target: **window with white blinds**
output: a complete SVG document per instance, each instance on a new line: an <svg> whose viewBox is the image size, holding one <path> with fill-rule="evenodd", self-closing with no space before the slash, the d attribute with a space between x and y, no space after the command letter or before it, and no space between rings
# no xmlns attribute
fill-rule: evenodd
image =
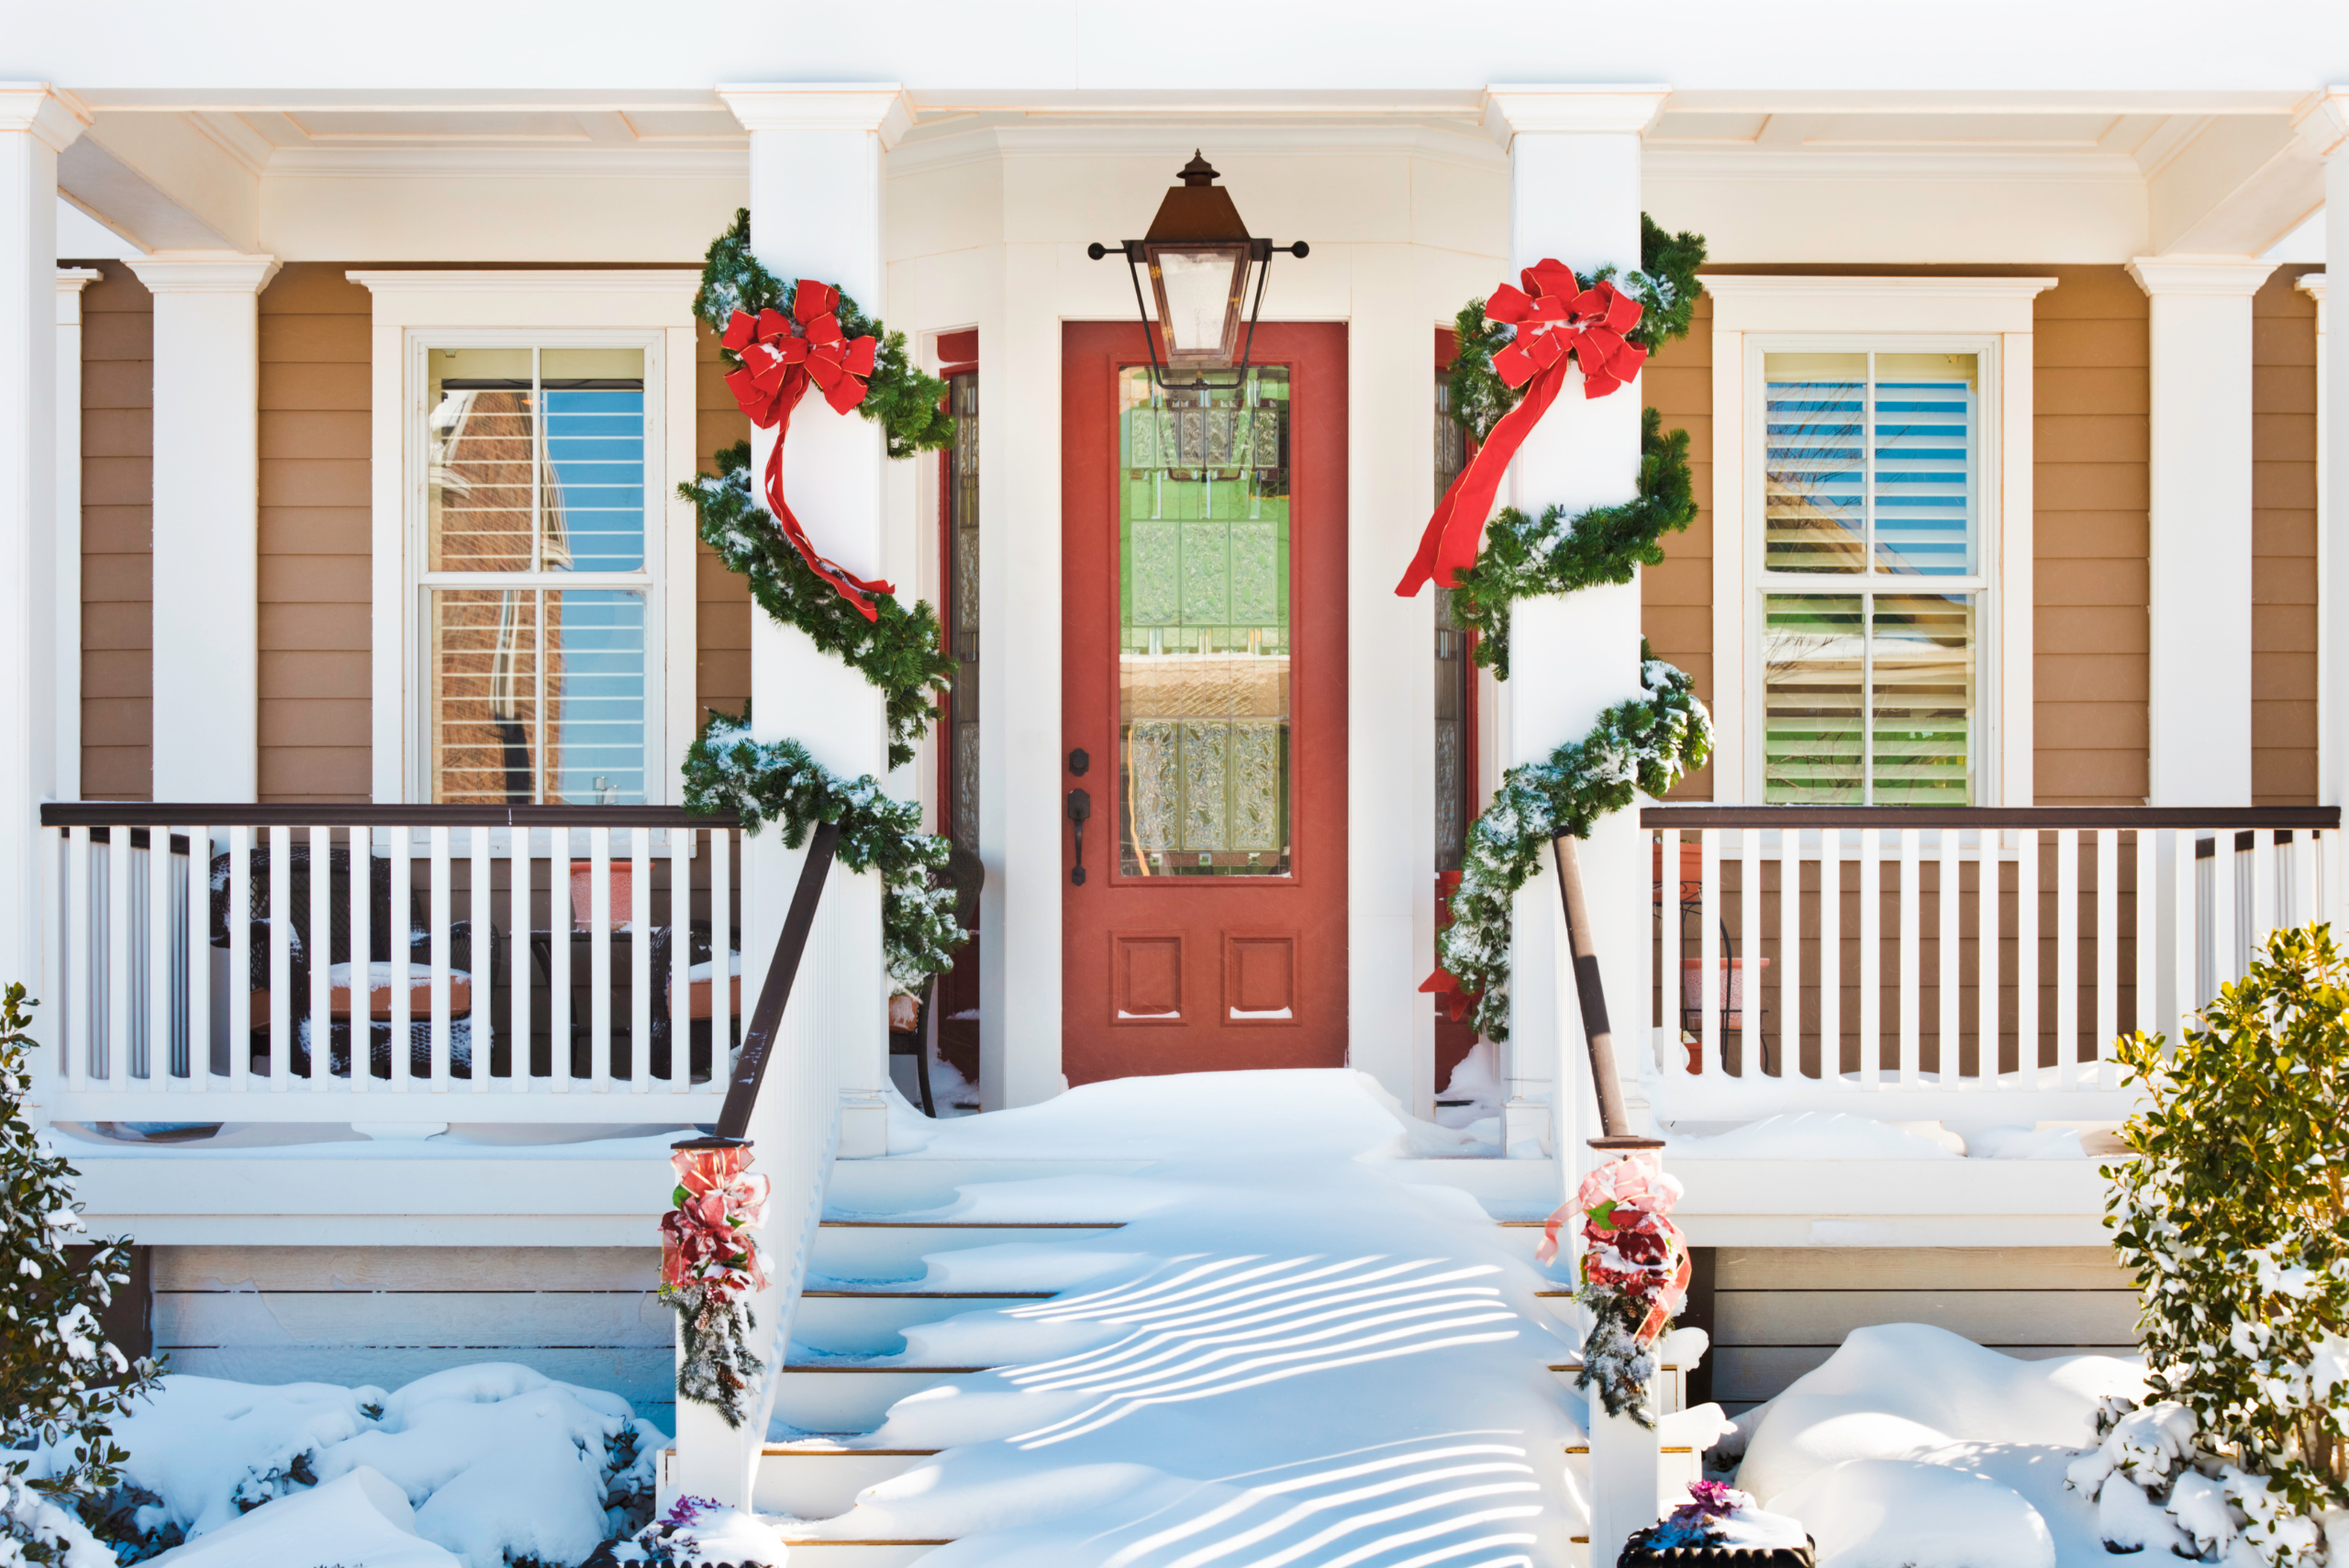
<svg viewBox="0 0 2349 1568"><path fill-rule="evenodd" d="M648 349L633 345L431 345L425 350L427 392L421 440L426 472L419 611L423 628L420 733L430 800L449 805L647 803L658 694L649 609L657 600L657 509L649 467Z"/></svg>
<svg viewBox="0 0 2349 1568"><path fill-rule="evenodd" d="M1762 361L1760 610L1763 800L1767 804L1975 805L1983 726L1980 635L1987 583L1983 567L1981 353L1860 350L1764 352Z"/></svg>

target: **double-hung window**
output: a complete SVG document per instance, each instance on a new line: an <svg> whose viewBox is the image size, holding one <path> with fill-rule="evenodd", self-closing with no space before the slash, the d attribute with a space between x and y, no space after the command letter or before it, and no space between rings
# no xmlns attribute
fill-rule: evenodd
<svg viewBox="0 0 2349 1568"><path fill-rule="evenodd" d="M1982 751L1986 549L1983 498L1984 347L1774 346L1758 344L1760 434L1748 470L1759 483L1758 595L1761 796L1764 803L1962 806L1976 804Z"/></svg>
<svg viewBox="0 0 2349 1568"><path fill-rule="evenodd" d="M420 340L422 428L413 434L424 470L417 592L416 750L432 803L473 805L636 805L659 798L661 499L654 483L659 472L658 334L637 333Z"/></svg>

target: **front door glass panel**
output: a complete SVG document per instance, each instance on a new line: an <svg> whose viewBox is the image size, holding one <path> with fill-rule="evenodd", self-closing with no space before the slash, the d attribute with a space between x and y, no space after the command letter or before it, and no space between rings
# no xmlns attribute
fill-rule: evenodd
<svg viewBox="0 0 2349 1568"><path fill-rule="evenodd" d="M1252 370L1245 386L1227 391L1154 388L1146 368L1122 372L1118 400L1119 690L1119 820L1120 869L1126 876L1278 876L1289 873L1292 850L1289 437L1290 380L1285 367Z"/></svg>

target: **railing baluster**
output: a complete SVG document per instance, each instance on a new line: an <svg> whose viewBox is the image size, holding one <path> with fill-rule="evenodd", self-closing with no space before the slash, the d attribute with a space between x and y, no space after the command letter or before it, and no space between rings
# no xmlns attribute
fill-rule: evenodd
<svg viewBox="0 0 2349 1568"><path fill-rule="evenodd" d="M1911 1089L1920 1083L1920 949L1921 945L1920 832L1915 828L1904 828L1899 831L1898 972L1899 1084Z"/></svg>
<svg viewBox="0 0 2349 1568"><path fill-rule="evenodd" d="M412 847L412 828L395 825L389 833L389 882L387 950L391 955L390 1085L395 1093L406 1093L412 1074L414 1034L413 998L414 940Z"/></svg>
<svg viewBox="0 0 2349 1568"><path fill-rule="evenodd" d="M2057 832L2057 875L2056 1027L2058 1038L2058 1087L2069 1091L2076 1086L2078 1050L2079 912L2079 829L2066 828Z"/></svg>
<svg viewBox="0 0 2349 1568"><path fill-rule="evenodd" d="M230 956L227 979L228 1028L228 1050L229 1089L240 1093L249 1091L252 1026L251 874L253 835L250 827L239 825L228 829L228 887L225 908Z"/></svg>
<svg viewBox="0 0 2349 1568"><path fill-rule="evenodd" d="M611 986L610 828L598 826L589 828L591 851L590 878L591 1026L590 1038L592 1087L598 1093L608 1090L611 1047Z"/></svg>
<svg viewBox="0 0 2349 1568"><path fill-rule="evenodd" d="M2001 1040L2000 941L2001 927L2000 891L2003 833L1996 828L1986 828L1977 834L1976 985L1976 1086L1987 1090L1997 1088Z"/></svg>
<svg viewBox="0 0 2349 1568"><path fill-rule="evenodd" d="M2288 912L2284 917L2284 923L2296 928L2307 927L2321 918L2317 898L2317 839L2312 829L2302 828L2293 831L2289 862L2290 900Z"/></svg>
<svg viewBox="0 0 2349 1568"><path fill-rule="evenodd" d="M106 1024L103 1076L112 1087L126 1087L133 1074L135 1022L132 995L133 972L130 828L117 825L110 829L107 851L107 994Z"/></svg>
<svg viewBox="0 0 2349 1568"><path fill-rule="evenodd" d="M99 932L94 915L93 851L90 828L77 825L69 830L65 913L68 1016L67 1082L74 1091L87 1088L96 1033L92 1025L98 1002L93 959Z"/></svg>
<svg viewBox="0 0 2349 1568"><path fill-rule="evenodd" d="M2112 1041L2118 1031L2119 951L2119 851L2117 828L2095 829L2096 855L2097 982L2095 1057L2099 1065L2096 1073L2100 1085L2112 1057Z"/></svg>
<svg viewBox="0 0 2349 1568"><path fill-rule="evenodd" d="M448 1093L451 1066L452 998L451 865L451 828L436 825L429 829L429 890L430 974L429 1076L431 1093Z"/></svg>
<svg viewBox="0 0 2349 1568"><path fill-rule="evenodd" d="M2158 984L2157 966L2158 954L2157 838L2155 831L2140 828L2133 832L2135 891L2134 919L2134 993L2131 1029L2151 1034ZM2117 1066L2108 1065L2100 1074L2099 1087L2109 1090L2117 1086Z"/></svg>
<svg viewBox="0 0 2349 1568"><path fill-rule="evenodd" d="M2252 876L2249 929L2249 951L2254 958L2263 953L2270 935L2278 924L2277 861L2278 853L2273 831L2255 829L2251 833L2250 855Z"/></svg>
<svg viewBox="0 0 2349 1568"><path fill-rule="evenodd" d="M1881 995L1882 942L1881 874L1883 844L1881 832L1864 828L1859 834L1858 873L1860 935L1859 963L1859 1084L1872 1090L1883 1090Z"/></svg>
<svg viewBox="0 0 2349 1568"><path fill-rule="evenodd" d="M472 828L469 862L469 963L472 973L470 1037L472 1056L471 1091L481 1095L490 1090L494 1066L495 1036L494 1009L495 947L493 910L494 858L491 828L478 824Z"/></svg>
<svg viewBox="0 0 2349 1568"><path fill-rule="evenodd" d="M1842 828L1829 827L1820 831L1818 967L1819 1025L1818 1033L1821 1079L1841 1091L1854 1086L1842 1074L1840 981Z"/></svg>
<svg viewBox="0 0 2349 1568"><path fill-rule="evenodd" d="M692 959L691 881L695 828L668 828L670 894L668 970L662 978L665 995L669 1050L666 1084L672 1093L684 1093L690 1085L692 1016L690 973ZM713 966L713 986L721 983Z"/></svg>
<svg viewBox="0 0 2349 1568"><path fill-rule="evenodd" d="M313 825L309 830L309 879L307 913L309 978L307 1000L308 1037L306 1078L314 1093L331 1088L331 976L332 956L331 918L331 828Z"/></svg>
<svg viewBox="0 0 2349 1568"><path fill-rule="evenodd" d="M709 828L711 857L711 916L713 966L711 1002L711 1083L722 1083L728 1078L732 1040L732 953L734 945L730 878L732 830L719 825Z"/></svg>
<svg viewBox="0 0 2349 1568"><path fill-rule="evenodd" d="M2028 828L2018 831L2016 952L2017 1036L2017 1080L2019 1088L2035 1092L2040 1086L2039 1060L2042 1040L2043 998L2040 984L2040 894L2043 840L2039 829Z"/></svg>
<svg viewBox="0 0 2349 1568"><path fill-rule="evenodd" d="M212 951L209 935L211 833L207 826L188 826L189 862L185 905L188 981L188 1090L195 1093L208 1093L212 1054Z"/></svg>
<svg viewBox="0 0 2349 1568"><path fill-rule="evenodd" d="M168 824L149 828L148 877L147 1032L146 1077L139 1086L152 1093L170 1090L177 994L173 982L173 926L177 905L172 896L172 833Z"/></svg>
<svg viewBox="0 0 2349 1568"><path fill-rule="evenodd" d="M1651 836L1655 872L1655 913L1661 1022L1660 1027L1671 1047L1659 1060L1665 1073L1686 1073L1687 1054L1681 1041L1684 975L1681 959L1682 884L1678 831L1666 828ZM722 974L722 963L714 972Z"/></svg>
<svg viewBox="0 0 2349 1568"><path fill-rule="evenodd" d="M2238 960L2240 955L2237 902L2237 854L2234 831L2222 828L2213 833L2210 912L2211 966L2210 995L2214 1000L2221 988L2239 979Z"/></svg>
<svg viewBox="0 0 2349 1568"><path fill-rule="evenodd" d="M571 828L559 825L551 830L550 884L550 988L551 1089L557 1094L569 1094L575 1073L572 983L573 940L576 923L573 892Z"/></svg>
<svg viewBox="0 0 2349 1568"><path fill-rule="evenodd" d="M1778 941L1780 966L1777 991L1780 1002L1780 1077L1801 1077L1801 955L1802 935L1801 892L1801 835L1799 829L1789 828L1779 831L1779 874Z"/></svg>
<svg viewBox="0 0 2349 1568"><path fill-rule="evenodd" d="M1944 828L1939 830L1937 965L1937 1049L1938 1087L1945 1093L1959 1090L1962 1072L1960 930L1962 901L1962 865L1957 828Z"/></svg>
<svg viewBox="0 0 2349 1568"><path fill-rule="evenodd" d="M286 826L269 828L269 869L267 915L268 947L270 1084L273 1093L284 1093L290 1088L293 1027L291 986L292 899L291 889L291 831Z"/></svg>
<svg viewBox="0 0 2349 1568"><path fill-rule="evenodd" d="M1761 1045L1762 981L1760 927L1760 830L1748 828L1739 831L1740 893L1739 897L1739 923L1731 959L1720 979L1722 995L1720 1006L1738 1018L1742 1078L1762 1075L1765 1064Z"/></svg>
<svg viewBox="0 0 2349 1568"><path fill-rule="evenodd" d="M650 954L653 935L651 917L650 831L640 828L629 830L629 858L630 878L629 922L631 936L629 950L630 1016L629 1026L629 1084L631 1092L643 1095L651 1090L651 975Z"/></svg>
<svg viewBox="0 0 2349 1568"><path fill-rule="evenodd" d="M509 828L509 1011L508 1030L511 1080L509 1087L514 1093L533 1093L532 967L530 953L534 928L533 897L532 830L524 825Z"/></svg>
<svg viewBox="0 0 2349 1568"><path fill-rule="evenodd" d="M2199 888L2196 829L2172 829L2165 834L2172 868L2174 906L2170 938L2172 977L2168 1003L2158 1021L2173 1040L2200 1005L2199 958L2202 912Z"/></svg>
<svg viewBox="0 0 2349 1568"><path fill-rule="evenodd" d="M372 886L373 879L373 829L364 826L348 828L348 868L349 983L346 988L349 1048L348 1090L353 1094L369 1094L373 1087L373 990ZM405 983L404 973L395 978L387 975L394 986Z"/></svg>
<svg viewBox="0 0 2349 1568"><path fill-rule="evenodd" d="M1714 828L1700 832L1700 962L1698 992L1701 1042L1700 1071L1708 1074L1725 1071L1720 1037L1727 981L1722 966L1720 902L1720 833Z"/></svg>

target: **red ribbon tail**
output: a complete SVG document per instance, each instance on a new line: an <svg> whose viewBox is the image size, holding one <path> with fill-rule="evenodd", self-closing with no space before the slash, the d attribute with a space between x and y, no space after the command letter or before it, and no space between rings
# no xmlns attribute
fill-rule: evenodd
<svg viewBox="0 0 2349 1568"><path fill-rule="evenodd" d="M1454 499L1468 472L1464 469L1441 498L1425 529L1417 552L1395 591L1397 596L1411 598L1431 580L1437 555L1453 511Z"/></svg>
<svg viewBox="0 0 2349 1568"><path fill-rule="evenodd" d="M865 595L894 592L888 584L864 581L847 573L816 551L804 528L785 501L783 482L782 455L793 410L810 381L804 373L796 372L787 379L779 405L774 439L763 474L765 496L778 527L814 573L833 588L869 622L877 620L877 610Z"/></svg>

